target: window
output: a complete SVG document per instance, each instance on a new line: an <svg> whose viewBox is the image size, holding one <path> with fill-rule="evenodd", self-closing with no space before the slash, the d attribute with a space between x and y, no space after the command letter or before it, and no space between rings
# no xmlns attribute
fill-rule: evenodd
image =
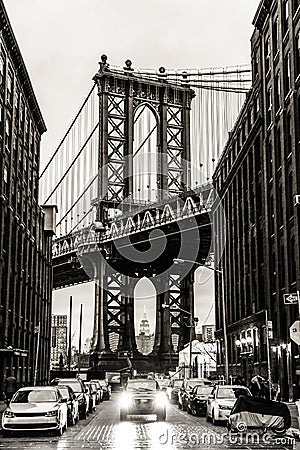
<svg viewBox="0 0 300 450"><path fill-rule="evenodd" d="M300 0L293 0L293 14L295 14L300 4Z"/></svg>
<svg viewBox="0 0 300 450"><path fill-rule="evenodd" d="M5 123L5 144L8 149L10 149L10 144L11 128L11 124L10 119L11 118L7 117Z"/></svg>
<svg viewBox="0 0 300 450"><path fill-rule="evenodd" d="M281 88L280 71L278 71L275 77L275 110L276 112L279 110L280 106Z"/></svg>
<svg viewBox="0 0 300 450"><path fill-rule="evenodd" d="M278 51L279 51L278 44L278 18L276 18L273 24L273 54L275 57Z"/></svg>
<svg viewBox="0 0 300 450"><path fill-rule="evenodd" d="M12 104L13 90L13 77L11 71L9 71L7 77L6 91L7 103L8 101L11 105Z"/></svg>
<svg viewBox="0 0 300 450"><path fill-rule="evenodd" d="M300 74L300 32L298 32L298 34L296 36L296 64L297 74Z"/></svg>
<svg viewBox="0 0 300 450"><path fill-rule="evenodd" d="M270 37L268 37L265 43L265 72L267 73L269 71L270 67Z"/></svg>
<svg viewBox="0 0 300 450"><path fill-rule="evenodd" d="M285 90L284 92L285 96L288 94L291 88L291 77L290 56L290 52L288 52L285 57L284 60L284 86Z"/></svg>
<svg viewBox="0 0 300 450"><path fill-rule="evenodd" d="M3 174L4 190L4 194L7 195L8 181L8 169L6 165L4 165Z"/></svg>
<svg viewBox="0 0 300 450"><path fill-rule="evenodd" d="M283 5L283 15L282 13L283 19L283 34L285 35L288 30L289 12L289 0L284 0Z"/></svg>
<svg viewBox="0 0 300 450"><path fill-rule="evenodd" d="M4 84L5 68L5 61L3 56L1 54L0 56L0 85L3 85Z"/></svg>
<svg viewBox="0 0 300 450"><path fill-rule="evenodd" d="M272 88L270 87L267 91L267 126L269 126L272 120Z"/></svg>
<svg viewBox="0 0 300 450"><path fill-rule="evenodd" d="M278 126L276 134L276 140L275 155L276 169L278 170L281 166L282 163L281 158L281 130L280 126Z"/></svg>

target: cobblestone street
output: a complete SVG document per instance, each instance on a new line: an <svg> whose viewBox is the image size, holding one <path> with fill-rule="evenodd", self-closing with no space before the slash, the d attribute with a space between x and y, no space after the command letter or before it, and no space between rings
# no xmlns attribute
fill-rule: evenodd
<svg viewBox="0 0 300 450"><path fill-rule="evenodd" d="M227 448L234 449L272 449L277 448L281 449L292 448L291 442L284 438L276 442L268 434L259 441L249 439L247 443L238 436L229 436L225 427L217 426L207 423L205 417L193 417L178 409L176 405L168 405L166 422L156 422L155 417L150 416L140 417L132 417L126 422L119 422L119 414L118 393L114 393L111 400L104 402L97 407L97 411L90 415L88 419L80 421L77 425L68 428L62 437L58 438L46 433L40 434L34 433L8 437L0 437L0 449L82 449L82 448L103 450L166 449L164 450L191 449ZM293 448L300 449L299 442Z"/></svg>

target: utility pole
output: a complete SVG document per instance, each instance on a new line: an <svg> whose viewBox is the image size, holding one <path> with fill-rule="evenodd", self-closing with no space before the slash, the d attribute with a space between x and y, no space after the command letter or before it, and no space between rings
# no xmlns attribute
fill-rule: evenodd
<svg viewBox="0 0 300 450"><path fill-rule="evenodd" d="M69 336L68 361L68 369L71 370L71 351L72 333L72 296L70 296L69 307Z"/></svg>
<svg viewBox="0 0 300 450"><path fill-rule="evenodd" d="M80 318L79 335L79 342L78 359L78 375L80 375L80 361L81 349L82 331L82 314L83 304L81 304L80 307Z"/></svg>

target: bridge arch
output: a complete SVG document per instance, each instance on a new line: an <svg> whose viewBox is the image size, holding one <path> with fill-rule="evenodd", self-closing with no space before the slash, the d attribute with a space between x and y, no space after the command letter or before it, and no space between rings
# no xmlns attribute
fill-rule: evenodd
<svg viewBox="0 0 300 450"><path fill-rule="evenodd" d="M134 314L135 332L137 348L140 353L146 355L152 352L154 345L154 338L156 330L156 310L157 308L156 289L152 282L147 278L143 277L137 283L134 290Z"/></svg>
<svg viewBox="0 0 300 450"><path fill-rule="evenodd" d="M159 137L160 136L159 127L159 118L156 110L149 102L143 102L137 106L134 112L133 148L133 201L145 203L157 200L158 186Z"/></svg>

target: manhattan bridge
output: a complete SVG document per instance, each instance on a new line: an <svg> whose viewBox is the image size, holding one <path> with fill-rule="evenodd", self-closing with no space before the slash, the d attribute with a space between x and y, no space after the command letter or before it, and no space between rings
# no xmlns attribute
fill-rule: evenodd
<svg viewBox="0 0 300 450"><path fill-rule="evenodd" d="M194 70L167 70L162 67L157 70L136 69L128 59L123 67L114 67L102 54L99 70L93 78L94 83L56 150L40 175L40 200L42 205L57 205L56 238L53 245L53 282L55 290L89 281L95 281L95 309L93 325L93 352L91 364L100 368L112 368L117 354L129 352L135 361L149 361L159 369L176 365L178 353L189 340L194 331L186 322L186 310L193 318L194 304L193 292L194 270L213 256L212 238L213 234L212 211L219 202L211 182L216 164L251 85L251 72L248 66ZM156 322L153 352L146 358L138 352L135 340L134 311L134 290L139 280L145 277L152 282L156 290Z"/></svg>

